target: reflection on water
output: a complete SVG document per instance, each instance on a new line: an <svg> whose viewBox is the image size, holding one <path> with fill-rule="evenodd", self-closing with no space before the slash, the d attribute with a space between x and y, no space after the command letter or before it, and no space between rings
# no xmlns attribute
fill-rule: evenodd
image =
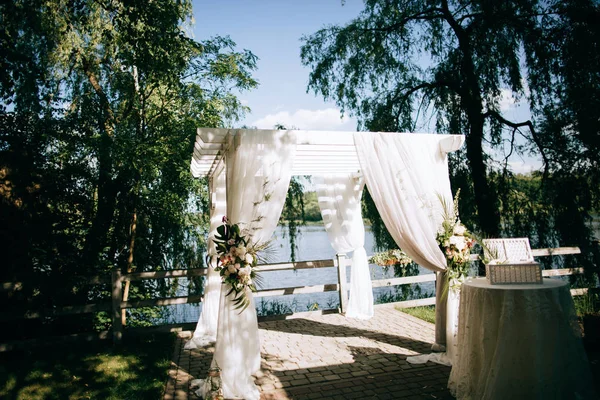
<svg viewBox="0 0 600 400"><path fill-rule="evenodd" d="M272 315L315 310L337 308L339 304L339 292L327 292L281 296L275 296L256 299L257 310L259 315ZM263 283L260 289L269 289L331 284L337 283L337 267L312 269L262 272ZM300 227L301 234L297 239L296 248L297 261L335 259L335 252L329 242L326 232L322 226ZM374 288L373 293L376 304L408 300L433 296L435 292L434 282L428 282L415 284ZM389 278L420 275L432 272L413 264L404 267L398 266L386 268L370 264L371 279L376 280ZM289 242L282 227L278 227L273 242L272 250L268 256L271 263L290 262ZM169 306L171 316L165 323L195 322L198 318L201 305L191 304ZM374 239L371 232L367 231L365 237L365 249L369 255L374 253ZM187 282L182 278L179 295L187 295ZM347 267L347 276L350 280L350 267Z"/></svg>

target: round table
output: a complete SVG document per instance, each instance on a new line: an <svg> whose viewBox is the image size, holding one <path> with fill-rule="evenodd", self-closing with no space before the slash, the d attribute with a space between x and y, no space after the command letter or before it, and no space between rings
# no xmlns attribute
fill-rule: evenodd
<svg viewBox="0 0 600 400"><path fill-rule="evenodd" d="M457 358L452 368L448 385L451 393L460 399L554 399L597 398L594 392L589 365L582 343L572 298L567 283L559 280L545 279L543 284L491 285L482 277L466 281L461 287L457 344Z"/></svg>

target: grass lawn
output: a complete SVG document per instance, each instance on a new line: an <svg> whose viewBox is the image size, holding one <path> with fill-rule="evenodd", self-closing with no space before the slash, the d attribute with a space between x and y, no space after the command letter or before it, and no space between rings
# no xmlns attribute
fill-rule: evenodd
<svg viewBox="0 0 600 400"><path fill-rule="evenodd" d="M400 311L416 317L431 323L435 323L435 306L423 306L407 308L395 308Z"/></svg>
<svg viewBox="0 0 600 400"><path fill-rule="evenodd" d="M159 399L163 391L174 343L174 335L170 334L154 335L125 340L121 348L113 349L111 343L92 343L46 348L34 348L27 351L0 354L0 398L5 399L33 400L40 399L115 399Z"/></svg>

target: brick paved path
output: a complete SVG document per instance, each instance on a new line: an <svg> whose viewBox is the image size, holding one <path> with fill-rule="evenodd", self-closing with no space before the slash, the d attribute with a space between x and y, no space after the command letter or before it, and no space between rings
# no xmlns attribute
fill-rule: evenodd
<svg viewBox="0 0 600 400"><path fill-rule="evenodd" d="M309 317L259 323L261 343L262 368L255 379L262 392L261 399L349 399L356 398L387 399L451 399L446 386L450 368L431 363L420 365L411 365L406 362L406 356L429 352L434 338L434 325L398 311L389 306L382 305L375 308L375 316L367 321L348 319L338 314L316 315ZM191 332L184 332L177 340L163 400L176 400L199 399L189 385L192 379L205 378L214 348L207 348L190 351L182 349Z"/></svg>

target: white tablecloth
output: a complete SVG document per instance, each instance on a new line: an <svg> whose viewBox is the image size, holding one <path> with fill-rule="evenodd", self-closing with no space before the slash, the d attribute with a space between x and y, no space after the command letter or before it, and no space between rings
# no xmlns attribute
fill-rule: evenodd
<svg viewBox="0 0 600 400"><path fill-rule="evenodd" d="M461 292L458 333L458 356L452 368L448 385L450 392L459 399L558 399L597 398L594 392L589 365L582 343L572 298L566 282L545 278L543 285L489 285L485 279L477 278L463 284Z"/></svg>

